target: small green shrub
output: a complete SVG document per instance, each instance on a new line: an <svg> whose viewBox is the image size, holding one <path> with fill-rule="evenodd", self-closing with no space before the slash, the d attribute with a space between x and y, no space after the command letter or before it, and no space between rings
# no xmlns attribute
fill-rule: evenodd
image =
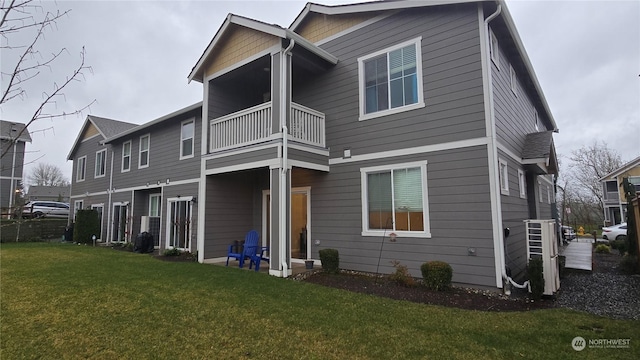
<svg viewBox="0 0 640 360"><path fill-rule="evenodd" d="M181 255L181 251L180 250L176 248L171 248L173 249L168 249L164 250L163 255L164 256L179 256Z"/></svg>
<svg viewBox="0 0 640 360"><path fill-rule="evenodd" d="M610 242L612 249L615 249L619 251L620 255L624 255L626 253L627 249L627 243L625 240L621 239L617 240L614 240Z"/></svg>
<svg viewBox="0 0 640 360"><path fill-rule="evenodd" d="M75 242L84 243L92 243L92 236L95 235L100 238L100 220L98 212L92 209L79 209L76 214L76 220L74 228L73 238Z"/></svg>
<svg viewBox="0 0 640 360"><path fill-rule="evenodd" d="M544 287L545 283L543 273L543 263L542 259L535 258L537 259L530 259L527 268L527 272L529 279L529 285L532 299L537 300L541 299L544 291Z"/></svg>
<svg viewBox="0 0 640 360"><path fill-rule="evenodd" d="M638 271L638 257L626 254L622 259L619 265L620 270L624 273L627 274L636 274Z"/></svg>
<svg viewBox="0 0 640 360"><path fill-rule="evenodd" d="M323 270L328 273L339 273L339 254L338 250L334 249L323 249L319 251L321 263Z"/></svg>
<svg viewBox="0 0 640 360"><path fill-rule="evenodd" d="M440 291L448 289L451 285L453 271L451 266L447 263L442 261L430 261L421 265L421 269L424 284L430 289Z"/></svg>
<svg viewBox="0 0 640 360"><path fill-rule="evenodd" d="M598 244L595 250L596 253L603 253L607 254L611 253L611 249L608 245L604 244Z"/></svg>
<svg viewBox="0 0 640 360"><path fill-rule="evenodd" d="M389 279L395 282L400 285L407 287L416 287L416 281L411 275L407 267L407 266L400 264L400 261L394 260L391 262L395 269L395 272L389 275Z"/></svg>

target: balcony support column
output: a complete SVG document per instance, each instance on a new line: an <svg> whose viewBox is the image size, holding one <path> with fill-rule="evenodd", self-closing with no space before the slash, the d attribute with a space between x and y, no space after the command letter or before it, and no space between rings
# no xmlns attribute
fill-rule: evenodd
<svg viewBox="0 0 640 360"><path fill-rule="evenodd" d="M291 56L290 51L295 44L292 39L287 47L277 53L272 54L271 78L272 114L273 133L280 133L282 138L278 153L279 163L278 167L271 169L271 227L270 271L271 275L286 277L291 275L290 230L290 201L291 177L287 159L288 151L287 147L288 135L288 126L290 122L291 94Z"/></svg>

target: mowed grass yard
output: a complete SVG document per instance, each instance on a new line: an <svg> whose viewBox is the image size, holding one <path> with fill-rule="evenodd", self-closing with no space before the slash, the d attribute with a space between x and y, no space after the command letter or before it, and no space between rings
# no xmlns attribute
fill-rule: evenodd
<svg viewBox="0 0 640 360"><path fill-rule="evenodd" d="M640 359L640 324L636 321L615 320L559 309L514 313L479 312L418 304L381 298L277 278L254 272L203 264L162 262L149 256L98 248L65 244L30 243L26 244L2 244L0 251L1 359L36 358L45 359L84 358L97 359L245 359L571 359ZM572 349L571 341L576 335L588 339L631 339L629 349L585 349L579 353Z"/></svg>

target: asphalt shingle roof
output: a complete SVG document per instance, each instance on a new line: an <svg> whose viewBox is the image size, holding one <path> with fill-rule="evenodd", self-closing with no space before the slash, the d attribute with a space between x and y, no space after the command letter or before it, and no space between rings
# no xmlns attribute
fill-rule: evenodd
<svg viewBox="0 0 640 360"><path fill-rule="evenodd" d="M25 124L8 121L4 120L0 120L0 138L4 140L10 140L14 139L17 135L25 126ZM20 141L29 142L33 141L32 140L27 128L20 135L18 139Z"/></svg>
<svg viewBox="0 0 640 360"><path fill-rule="evenodd" d="M89 117L95 125L103 134L107 138L111 137L137 126L139 125L126 122L105 118L98 117L93 115L89 115Z"/></svg>
<svg viewBox="0 0 640 360"><path fill-rule="evenodd" d="M553 139L552 137L553 131L547 131L545 132L541 132L531 133L526 135L524 147L521 155L522 159L534 159L549 158L551 152Z"/></svg>

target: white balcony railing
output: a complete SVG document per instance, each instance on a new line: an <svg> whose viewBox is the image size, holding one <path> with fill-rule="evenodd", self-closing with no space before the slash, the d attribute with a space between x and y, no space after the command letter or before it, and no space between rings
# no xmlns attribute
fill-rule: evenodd
<svg viewBox="0 0 640 360"><path fill-rule="evenodd" d="M272 136L272 103L268 102L263 104L239 111L210 121L210 152L212 152L264 142ZM325 114L292 102L291 108L291 123L289 127L289 134L292 140L310 145L325 147Z"/></svg>
<svg viewBox="0 0 640 360"><path fill-rule="evenodd" d="M322 113L295 103L291 103L291 123L289 127L289 133L293 138L293 139L306 144L324 147L325 145L325 115Z"/></svg>
<svg viewBox="0 0 640 360"><path fill-rule="evenodd" d="M267 102L250 108L215 119L211 120L210 125L210 152L261 142L270 136L272 132L272 113L271 102Z"/></svg>

